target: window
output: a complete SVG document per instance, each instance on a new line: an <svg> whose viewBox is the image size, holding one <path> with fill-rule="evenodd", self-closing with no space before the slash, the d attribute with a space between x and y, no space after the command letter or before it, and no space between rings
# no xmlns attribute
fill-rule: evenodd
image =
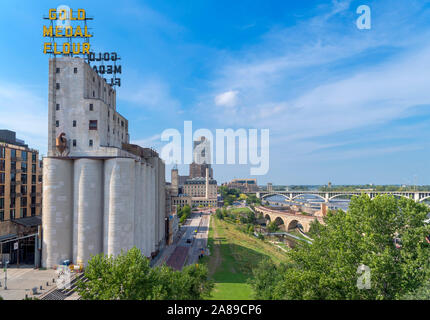
<svg viewBox="0 0 430 320"><path fill-rule="evenodd" d="M36 184L36 175L32 175L32 184Z"/></svg>
<svg viewBox="0 0 430 320"><path fill-rule="evenodd" d="M15 149L11 149L11 157L12 159L16 158L16 150Z"/></svg>
<svg viewBox="0 0 430 320"><path fill-rule="evenodd" d="M56 72L57 74L60 73L60 68L56 68Z"/></svg>
<svg viewBox="0 0 430 320"><path fill-rule="evenodd" d="M32 185L34 186L31 186L31 193L36 193L36 186Z"/></svg>
<svg viewBox="0 0 430 320"><path fill-rule="evenodd" d="M21 207L26 207L27 205L27 197L22 197L21 200Z"/></svg>
<svg viewBox="0 0 430 320"><path fill-rule="evenodd" d="M60 121L56 120L56 127L59 127L59 122Z"/></svg>
<svg viewBox="0 0 430 320"><path fill-rule="evenodd" d="M56 83L56 88L57 90L60 89L60 83Z"/></svg>
<svg viewBox="0 0 430 320"><path fill-rule="evenodd" d="M93 141L91 138L89 141L89 146L92 147L93 147Z"/></svg>
<svg viewBox="0 0 430 320"><path fill-rule="evenodd" d="M95 91L93 89L92 95L93 93L93 97L95 97Z"/></svg>
<svg viewBox="0 0 430 320"><path fill-rule="evenodd" d="M27 163L26 162L22 162L21 165L21 170L23 173L27 173Z"/></svg>
<svg viewBox="0 0 430 320"><path fill-rule="evenodd" d="M73 147L76 147L76 141L75 138L72 142Z"/></svg>
<svg viewBox="0 0 430 320"><path fill-rule="evenodd" d="M57 111L60 110L60 104L56 104L56 109Z"/></svg>
<svg viewBox="0 0 430 320"><path fill-rule="evenodd" d="M25 185L21 185L21 193L22 195L26 195L27 193L27 186Z"/></svg>
<svg viewBox="0 0 430 320"><path fill-rule="evenodd" d="M0 212L0 221L4 221L4 212L2 209Z"/></svg>
<svg viewBox="0 0 430 320"><path fill-rule="evenodd" d="M110 116L110 111L108 109L108 119Z"/></svg>
<svg viewBox="0 0 430 320"><path fill-rule="evenodd" d="M76 127L76 120L73 120L73 127Z"/></svg>
<svg viewBox="0 0 430 320"><path fill-rule="evenodd" d="M35 216L36 214L35 209L37 208L33 207L31 209L31 216Z"/></svg>
<svg viewBox="0 0 430 320"><path fill-rule="evenodd" d="M32 153L32 162L36 162L36 153Z"/></svg>
<svg viewBox="0 0 430 320"><path fill-rule="evenodd" d="M21 208L20 211L20 217L23 218L27 216L27 208Z"/></svg>
<svg viewBox="0 0 430 320"><path fill-rule="evenodd" d="M28 184L27 183L27 174L22 174L21 177L21 183L24 185Z"/></svg>
<svg viewBox="0 0 430 320"><path fill-rule="evenodd" d="M90 120L89 123L89 130L97 130L97 120Z"/></svg>
<svg viewBox="0 0 430 320"><path fill-rule="evenodd" d="M5 148L4 147L0 147L0 158L5 158Z"/></svg>
<svg viewBox="0 0 430 320"><path fill-rule="evenodd" d="M0 160L0 171L5 171L5 160Z"/></svg>
<svg viewBox="0 0 430 320"><path fill-rule="evenodd" d="M89 110L92 111L93 111L93 104L89 104Z"/></svg>
<svg viewBox="0 0 430 320"><path fill-rule="evenodd" d="M0 185L0 196L4 197L5 190L5 186L4 185Z"/></svg>
<svg viewBox="0 0 430 320"><path fill-rule="evenodd" d="M5 173L3 172L4 173L0 173L0 183L3 183L4 185L5 181Z"/></svg>
<svg viewBox="0 0 430 320"><path fill-rule="evenodd" d="M4 209L4 198L0 198L0 209Z"/></svg>
<svg viewBox="0 0 430 320"><path fill-rule="evenodd" d="M124 127L124 121L121 121L121 126Z"/></svg>
<svg viewBox="0 0 430 320"><path fill-rule="evenodd" d="M35 173L37 168L36 169L36 164L32 164L32 172Z"/></svg>
<svg viewBox="0 0 430 320"><path fill-rule="evenodd" d="M27 152L25 151L21 151L21 155L22 161L27 161L28 157L27 159Z"/></svg>
<svg viewBox="0 0 430 320"><path fill-rule="evenodd" d="M95 77L93 77L93 82L95 82Z"/></svg>
<svg viewBox="0 0 430 320"><path fill-rule="evenodd" d="M75 75L77 72L77 68L75 66L74 71Z"/></svg>

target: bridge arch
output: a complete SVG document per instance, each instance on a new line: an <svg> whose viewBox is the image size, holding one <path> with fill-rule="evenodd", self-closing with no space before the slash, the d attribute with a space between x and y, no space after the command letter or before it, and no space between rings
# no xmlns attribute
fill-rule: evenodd
<svg viewBox="0 0 430 320"><path fill-rule="evenodd" d="M285 231L287 227L286 223L285 223L284 219L278 216L279 217L276 217L274 221L279 228L280 230L284 230Z"/></svg>
<svg viewBox="0 0 430 320"><path fill-rule="evenodd" d="M269 220L267 221L271 221L271 216L269 214L265 214L264 217L266 221Z"/></svg>
<svg viewBox="0 0 430 320"><path fill-rule="evenodd" d="M420 199L419 198L419 202L423 202L424 201L430 199L430 195L425 197L424 197Z"/></svg>
<svg viewBox="0 0 430 320"><path fill-rule="evenodd" d="M292 197L291 200L294 200L300 197L307 196L305 195L309 195L313 196L318 197L325 201L326 199L322 196L318 194L310 193L304 193L302 194L298 194Z"/></svg>
<svg viewBox="0 0 430 320"><path fill-rule="evenodd" d="M294 219L292 219L288 224L287 230L289 231L294 229L298 227L299 225L303 227L298 220Z"/></svg>
<svg viewBox="0 0 430 320"><path fill-rule="evenodd" d="M266 194L262 196L261 197L262 200L268 197L275 196L281 196L287 199L288 200L290 200L290 197L287 195L279 193L268 193L270 194Z"/></svg>
<svg viewBox="0 0 430 320"><path fill-rule="evenodd" d="M329 201L334 199L340 196L350 196L352 198L354 196L358 196L358 194L350 193L345 193L343 194L336 194L330 197L329 196Z"/></svg>

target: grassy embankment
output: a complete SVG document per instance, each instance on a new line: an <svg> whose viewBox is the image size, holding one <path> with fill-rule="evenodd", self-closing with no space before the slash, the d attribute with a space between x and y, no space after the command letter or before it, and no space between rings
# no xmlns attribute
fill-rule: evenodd
<svg viewBox="0 0 430 320"><path fill-rule="evenodd" d="M215 280L215 286L212 299L230 300L231 299L253 299L253 294L251 286L246 282L252 275L252 269L263 259L270 258L277 263L285 259L285 254L282 250L267 242L258 239L239 230L238 225L233 222L221 220L212 215L210 226L208 244L211 252L210 256L204 258L203 263L207 263L210 275ZM247 208L236 210L248 210Z"/></svg>

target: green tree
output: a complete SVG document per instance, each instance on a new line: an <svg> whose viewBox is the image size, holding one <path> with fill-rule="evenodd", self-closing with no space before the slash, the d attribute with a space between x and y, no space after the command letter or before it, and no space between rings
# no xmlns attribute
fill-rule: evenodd
<svg viewBox="0 0 430 320"><path fill-rule="evenodd" d="M267 228L267 231L271 233L277 232L279 230L279 226L277 225L275 221L273 221L269 223L266 228Z"/></svg>
<svg viewBox="0 0 430 320"><path fill-rule="evenodd" d="M325 219L325 225L314 224L312 233L313 243L309 244L305 242L299 242L295 248L287 253L289 264L285 272L282 272L283 279L273 286L278 298L289 299L400 299L409 293L414 292L430 279L429 275L430 248L424 237L430 233L430 226L423 222L430 209L426 206L405 198L399 199L389 195L379 196L372 200L366 194L352 199L348 211L329 212ZM361 264L370 267L371 288L367 290L357 288L357 269ZM399 248L394 241L397 237L402 242Z"/></svg>
<svg viewBox="0 0 430 320"><path fill-rule="evenodd" d="M260 261L257 268L253 269L253 277L248 280L248 281L254 290L254 294L256 299L268 300L273 300L282 299L282 293L278 292L279 290L277 286L279 282L283 281L283 275L287 270L286 264L280 264L280 266L276 266L271 259L265 259Z"/></svg>
<svg viewBox="0 0 430 320"><path fill-rule="evenodd" d="M88 266L85 268L84 279L80 279L77 284L77 292L84 300L146 300L161 299L192 300L207 298L210 294L214 284L208 280L208 272L206 266L202 265L193 265L186 267L181 271L175 271L164 265L161 267L151 268L149 264L149 260L142 254L140 250L135 247L126 252L122 251L118 256L114 257L101 254L92 257L88 262Z"/></svg>

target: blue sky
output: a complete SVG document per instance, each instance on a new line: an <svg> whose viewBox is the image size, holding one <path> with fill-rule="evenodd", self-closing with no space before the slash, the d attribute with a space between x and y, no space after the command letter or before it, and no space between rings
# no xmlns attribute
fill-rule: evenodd
<svg viewBox="0 0 430 320"><path fill-rule="evenodd" d="M31 145L45 153L47 145L47 112L48 56L43 56L42 16L47 15L49 9L64 4L74 9L84 8L90 16L94 16L92 48L97 51L117 51L122 57L122 85L118 91L118 111L129 119L131 141L147 147L161 148L160 134L167 128L175 128L182 132L184 120L192 120L194 129L207 128L215 132L216 128L270 129L270 171L264 176L256 176L259 184L324 184L330 181L335 184L430 184L429 147L430 129L430 1L377 0L343 1L208 1L147 1L1 1L0 10L1 49L0 54L0 127L14 130ZM214 165L215 177L219 182L250 175L247 165ZM371 8L372 27L369 31L356 28L357 7L364 4ZM187 173L186 166L180 166L181 173Z"/></svg>

